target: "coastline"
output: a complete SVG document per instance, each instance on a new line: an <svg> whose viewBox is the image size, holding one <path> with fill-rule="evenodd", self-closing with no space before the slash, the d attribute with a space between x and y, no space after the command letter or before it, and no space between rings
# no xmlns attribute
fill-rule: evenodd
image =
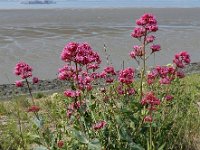
<svg viewBox="0 0 200 150"><path fill-rule="evenodd" d="M65 90L65 88L69 86L69 84L67 81L63 81L56 79L52 79L50 80L40 80L38 84L31 84L31 88L33 93L52 93L60 91ZM4 84L0 85L0 100L7 100L11 99L16 96L27 95L28 95L28 91L29 92L27 87L18 88L14 85L16 84ZM192 63L185 68L183 70L186 75L196 74L200 74L200 62L194 62L196 63ZM95 84L95 86L102 86L100 83L102 82L100 81L99 80L99 84ZM137 75L139 75L140 74L136 72L135 78L137 79Z"/></svg>

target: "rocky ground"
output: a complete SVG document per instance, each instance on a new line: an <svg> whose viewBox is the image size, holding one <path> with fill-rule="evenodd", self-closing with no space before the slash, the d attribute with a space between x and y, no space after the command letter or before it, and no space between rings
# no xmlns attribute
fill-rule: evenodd
<svg viewBox="0 0 200 150"><path fill-rule="evenodd" d="M68 84L65 82L61 81L57 79L52 79L54 80L39 80L41 81L37 84L31 84L31 88L34 93L43 92L52 92L61 90L65 88ZM28 88L25 86L21 88L16 88L14 84L2 84L4 85L0 85L0 99L6 99L10 98L14 96L26 94L28 93ZM200 73L200 62L196 63L192 63L185 68L184 71L187 75L188 74Z"/></svg>

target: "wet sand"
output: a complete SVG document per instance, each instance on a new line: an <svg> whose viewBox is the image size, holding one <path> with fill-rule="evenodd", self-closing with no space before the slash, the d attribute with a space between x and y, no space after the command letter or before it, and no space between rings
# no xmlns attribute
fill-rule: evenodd
<svg viewBox="0 0 200 150"><path fill-rule="evenodd" d="M25 61L34 67L34 74L42 79L51 79L56 78L58 68L64 64L60 59L60 54L65 43L72 41L86 41L90 43L94 49L100 53L104 61L105 57L103 51L103 45L106 44L111 56L111 61L116 68L120 70L123 59L125 62L125 67L132 65L136 67L137 65L129 58L128 53L131 51L134 44L138 44L138 41L131 38L130 34L135 24L135 19L141 16L145 12L150 12L156 14L160 29L156 34L157 38L156 43L161 44L162 50L160 53L156 54L155 60L156 64L167 64L173 61L173 54L182 50L186 50L191 54L192 62L196 62L200 61L199 49L200 45L199 39L200 39L200 8L145 8L128 8L126 9L58 9L36 10L0 10L0 84L9 83L13 83L16 78L12 73L13 68L18 61L21 60ZM149 63L150 65L154 65L153 56Z"/></svg>

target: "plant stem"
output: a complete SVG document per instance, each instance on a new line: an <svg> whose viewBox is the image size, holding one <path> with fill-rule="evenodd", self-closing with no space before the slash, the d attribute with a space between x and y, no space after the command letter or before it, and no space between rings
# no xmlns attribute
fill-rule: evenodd
<svg viewBox="0 0 200 150"><path fill-rule="evenodd" d="M76 79L77 81L75 86L77 90L79 85L78 77L79 73L78 69L78 65L79 64L75 63L76 71ZM78 97L76 95L75 100L75 104L78 100ZM80 99L80 104L81 102L81 97Z"/></svg>
<svg viewBox="0 0 200 150"><path fill-rule="evenodd" d="M150 134L149 137L150 135L149 139L150 137L149 141L151 142L149 144L150 148L149 146L150 150L152 150L152 123L150 123L149 134Z"/></svg>
<svg viewBox="0 0 200 150"><path fill-rule="evenodd" d="M141 75L140 88L140 100L142 100L143 90L143 83L144 77L146 70L146 56L145 51L146 41L147 31L145 28L145 33L142 46L143 48L143 54L144 52L143 56L143 60L142 58L143 62L143 67L141 71Z"/></svg>
<svg viewBox="0 0 200 150"><path fill-rule="evenodd" d="M25 81L26 81L29 92L30 96L32 100L33 105L35 105L35 104L31 90L29 83L26 77Z"/></svg>
<svg viewBox="0 0 200 150"><path fill-rule="evenodd" d="M24 81L26 81L29 92L33 105L35 105L34 99L32 94L30 86L28 81L26 77L26 80ZM34 114L38 120L40 120L39 116L37 112L34 112Z"/></svg>

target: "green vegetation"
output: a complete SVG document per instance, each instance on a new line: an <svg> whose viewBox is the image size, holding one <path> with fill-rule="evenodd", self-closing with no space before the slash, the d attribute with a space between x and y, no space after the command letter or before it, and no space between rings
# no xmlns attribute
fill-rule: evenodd
<svg viewBox="0 0 200 150"><path fill-rule="evenodd" d="M49 96L34 101L41 109L39 113L40 115L40 121L38 121L32 113L27 113L27 107L32 101L23 96L11 101L5 101L0 103L0 137L1 149L8 149L12 150L19 149L58 149L58 141L62 140L64 142L64 146L59 149L129 149L138 150L147 149L149 133L149 123L144 123L142 119L146 113L145 110L140 108L141 106L137 96L118 95L114 90L117 84L106 87L106 95L98 90L93 90L90 94L90 99L87 99L86 104L87 108L82 107L69 118L66 114L67 107L71 102L70 98L64 97L62 93L55 93ZM170 86L174 99L170 101L165 101L157 108L152 125L152 136L154 149L181 149L190 150L199 149L200 133L200 118L199 107L197 103L200 99L200 75L196 74L185 77L183 80L177 80ZM93 130L93 124L99 120L106 120L107 122L106 126L100 130ZM154 87L158 95L162 98L162 92ZM134 84L135 88L137 88L137 83Z"/></svg>

